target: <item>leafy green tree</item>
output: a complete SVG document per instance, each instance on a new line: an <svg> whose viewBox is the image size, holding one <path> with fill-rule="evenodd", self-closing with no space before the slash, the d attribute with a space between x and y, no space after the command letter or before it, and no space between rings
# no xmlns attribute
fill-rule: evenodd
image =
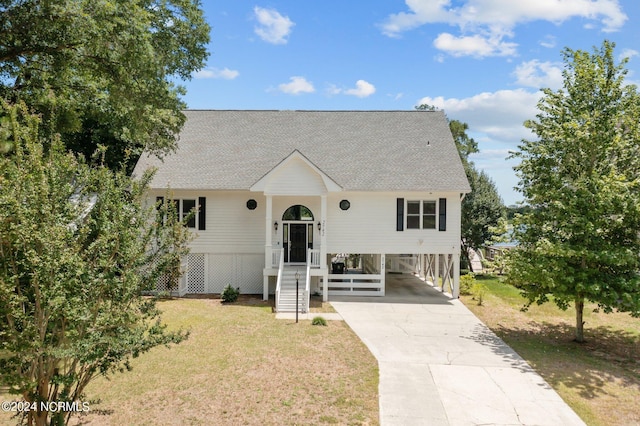
<svg viewBox="0 0 640 426"><path fill-rule="evenodd" d="M523 141L515 155L522 162L515 168L519 178L519 189L533 209L519 217L514 228L519 246L512 254L508 273L510 281L522 289L529 305L553 300L563 310L573 303L576 314L575 341L584 342L583 312L585 301L597 303L604 312L625 311L640 316L640 99L635 85L624 84L626 59L616 65L613 43L605 41L599 50L595 47L593 53L565 48L564 53L564 88L557 91L546 89L539 103L537 119L525 123L539 138L534 141Z"/></svg>
<svg viewBox="0 0 640 426"><path fill-rule="evenodd" d="M165 154L174 149L176 135L186 119L181 112L185 107L179 96L185 91L173 81L190 78L192 72L202 67L207 56L206 45L209 40L209 27L204 19L199 0L96 1L92 0L0 0L0 97L14 105L23 100L33 111L42 115L41 134L50 136L59 133L65 146L88 157L101 145L108 146L104 161L114 169L123 161L131 168L144 148L156 154Z"/></svg>
<svg viewBox="0 0 640 426"><path fill-rule="evenodd" d="M493 236L499 221L504 215L504 205L495 185L489 176L483 171L478 171L472 163L466 163L465 168L471 188L471 192L467 194L462 202L461 237L462 255L473 273L472 264L469 255L469 250L477 250L484 246Z"/></svg>
<svg viewBox="0 0 640 426"><path fill-rule="evenodd" d="M472 191L466 195L462 203L461 230L461 257L471 271L472 265L469 254L469 250L479 250L493 235L492 231L497 225L499 220L504 214L504 205L493 180L483 171L478 171L469 156L480 151L477 142L467 134L468 124L457 120L449 120L449 126L465 170ZM415 108L422 111L434 111L437 107L426 104L421 104Z"/></svg>
<svg viewBox="0 0 640 426"><path fill-rule="evenodd" d="M59 139L42 144L38 139L38 119L27 112L26 107L14 107L2 102L0 115L6 118L2 134L12 138L13 155L0 158L0 385L38 408L27 413L27 424L46 425L50 414L41 403L82 401L85 386L97 376L129 368L129 360L156 346L179 342L187 336L184 332L169 332L160 321L160 314L152 298L142 296L142 291L151 289L163 273L175 274L179 260L187 251L188 231L182 224L172 220L173 215L164 211L167 222L163 227L158 223L154 206L142 206L151 175L147 174L137 181L105 167L89 166L64 149ZM51 424L66 424L72 412L52 412Z"/></svg>

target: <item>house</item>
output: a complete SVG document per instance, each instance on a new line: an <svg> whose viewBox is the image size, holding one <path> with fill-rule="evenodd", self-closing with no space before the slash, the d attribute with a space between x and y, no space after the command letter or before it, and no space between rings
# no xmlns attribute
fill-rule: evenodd
<svg viewBox="0 0 640 426"><path fill-rule="evenodd" d="M310 292L322 294L325 301L332 295L384 295L386 266L411 258L417 270L435 283L439 275L457 297L459 273L461 200L470 188L444 114L440 111L266 111L194 110L185 112L187 120L179 138L177 151L161 160L143 153L133 173L139 175L150 166L158 169L151 183L150 203L164 196L168 186L182 216L195 208L197 212L188 225L196 234L186 261L186 273L180 288L180 293L219 293L229 284L248 294L275 295L277 309L286 310L296 306L294 287L297 278L299 290L298 309L306 309ZM345 270L331 260L358 254L358 270Z"/></svg>

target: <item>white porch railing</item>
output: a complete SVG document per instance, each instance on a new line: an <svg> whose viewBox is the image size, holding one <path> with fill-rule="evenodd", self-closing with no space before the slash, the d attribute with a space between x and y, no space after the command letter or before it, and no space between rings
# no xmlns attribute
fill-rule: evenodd
<svg viewBox="0 0 640 426"><path fill-rule="evenodd" d="M307 263L312 268L320 268L320 249L308 249Z"/></svg>
<svg viewBox="0 0 640 426"><path fill-rule="evenodd" d="M311 268L320 268L320 249L308 249L307 258L307 262L305 286L305 293L304 297L305 301L305 305L303 307L303 312L309 312L310 304L310 290L311 272Z"/></svg>
<svg viewBox="0 0 640 426"><path fill-rule="evenodd" d="M328 289L329 295L365 296L384 296L385 292L384 274L328 274Z"/></svg>
<svg viewBox="0 0 640 426"><path fill-rule="evenodd" d="M282 248L280 249L271 249L271 267L274 268L278 268L280 264L284 259L284 249Z"/></svg>
<svg viewBox="0 0 640 426"><path fill-rule="evenodd" d="M275 305L277 310L280 302L280 293L282 280L282 276L284 267L284 247L279 250L274 250L272 253L272 262L274 259L274 254L278 252L278 271L276 288L275 297Z"/></svg>

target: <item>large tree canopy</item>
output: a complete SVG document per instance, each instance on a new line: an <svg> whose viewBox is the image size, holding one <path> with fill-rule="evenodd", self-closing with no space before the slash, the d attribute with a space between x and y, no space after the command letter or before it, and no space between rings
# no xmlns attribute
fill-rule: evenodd
<svg viewBox="0 0 640 426"><path fill-rule="evenodd" d="M38 138L38 118L19 108L0 103L0 110L9 121L7 125L14 145L14 155L0 157L0 385L11 393L19 395L35 409L26 413L28 424L46 425L49 413L45 404L80 401L86 386L94 377L128 367L129 359L156 346L180 341L186 336L180 332L168 332L162 324L153 299L141 297L143 290L152 290L161 274L178 273L179 259L187 253L188 230L168 212L165 227L155 220L156 212L153 206L142 206L151 175L146 175L135 181L121 172L115 172L105 167L87 165L65 150L58 140L49 141L46 151ZM64 424L72 413L57 411L51 424ZM170 202L159 208L169 208Z"/></svg>
<svg viewBox="0 0 640 426"><path fill-rule="evenodd" d="M59 133L67 147L86 155L93 154L99 143L109 147L106 159L113 166L128 158L132 164L143 148L159 154L166 153L174 148L176 135L185 119L180 112L185 106L180 98L183 89L172 82L177 79L189 79L192 72L202 67L207 56L206 45L209 39L209 26L205 23L199 0L125 0L107 1L85 0L0 0L0 96L12 105L24 100L32 111L41 114L43 121L40 131L51 135Z"/></svg>
<svg viewBox="0 0 640 426"><path fill-rule="evenodd" d="M524 141L515 155L522 163L515 168L519 178L519 189L532 209L521 216L515 227L519 248L513 252L508 278L523 290L528 303L542 303L552 299L560 307L566 309L572 302L576 309L576 341L584 341L582 313L585 301L595 302L606 312L617 310L640 315L640 98L634 85L627 85L624 80L626 59L617 65L614 58L614 43L606 42L592 53L579 50L564 49L564 88L555 92L546 88L538 106L537 119L524 123L538 136L538 140Z"/></svg>

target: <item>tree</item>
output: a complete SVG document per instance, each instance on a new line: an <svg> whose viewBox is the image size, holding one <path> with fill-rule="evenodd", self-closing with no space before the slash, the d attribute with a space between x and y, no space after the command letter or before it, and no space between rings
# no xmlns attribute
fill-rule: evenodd
<svg viewBox="0 0 640 426"><path fill-rule="evenodd" d="M478 171L471 162L464 165L471 188L471 192L464 197L462 204L461 237L462 255L467 262L469 269L473 272L471 261L469 257L469 250L477 250L484 246L487 241L491 239L500 219L504 214L504 205L495 185L489 176L483 171Z"/></svg>
<svg viewBox="0 0 640 426"><path fill-rule="evenodd" d="M504 214L504 204L493 181L484 171L478 171L469 156L480 151L477 142L467 134L468 124L457 120L449 120L449 126L471 187L471 192L465 196L462 202L461 231L461 243L462 249L461 256L471 270L473 271L469 254L469 250L479 250L493 235L492 231L497 225L499 220ZM437 107L426 104L422 104L415 109L423 111L434 111Z"/></svg>
<svg viewBox="0 0 640 426"><path fill-rule="evenodd" d="M595 47L593 53L565 48L564 53L563 89L556 91L544 89L537 118L525 123L539 138L534 141L523 141L514 157L521 159L520 165L515 168L519 178L519 189L533 209L519 217L514 230L520 246L512 253L508 275L510 281L523 290L529 307L533 302L540 304L552 299L562 310L574 303L576 315L575 341L584 342L583 312L585 301L596 303L604 312L625 311L640 316L640 99L635 86L624 84L626 59L616 65L614 58L614 44L606 40L598 51Z"/></svg>
<svg viewBox="0 0 640 426"><path fill-rule="evenodd" d="M33 111L42 115L41 135L49 136L59 133L66 147L90 157L100 144L109 147L104 158L110 167L117 168L122 161L132 168L143 148L161 156L175 148L175 138L185 119L181 111L186 105L179 99L185 90L173 82L177 80L190 78L192 72L202 67L207 56L206 45L209 40L209 27L204 19L199 0L96 1L92 0L0 0L0 97L13 105L23 100Z"/></svg>
<svg viewBox="0 0 640 426"><path fill-rule="evenodd" d="M142 296L142 291L151 289L163 274L176 272L179 259L187 253L188 230L168 212L162 213L168 222L162 227L156 219L155 207L142 205L151 173L135 181L120 172L114 172L105 167L90 166L65 151L60 141L55 139L44 144L38 141L38 118L26 112L28 108L11 106L3 102L0 106L5 120L2 135L12 137L13 156L0 156L0 335L0 385L34 405L27 415L27 424L46 425L49 414L47 403L81 402L85 387L94 377L129 368L130 359L156 346L179 342L187 336L183 331L169 332L162 323L154 299ZM72 412L55 412L51 424L67 423Z"/></svg>

